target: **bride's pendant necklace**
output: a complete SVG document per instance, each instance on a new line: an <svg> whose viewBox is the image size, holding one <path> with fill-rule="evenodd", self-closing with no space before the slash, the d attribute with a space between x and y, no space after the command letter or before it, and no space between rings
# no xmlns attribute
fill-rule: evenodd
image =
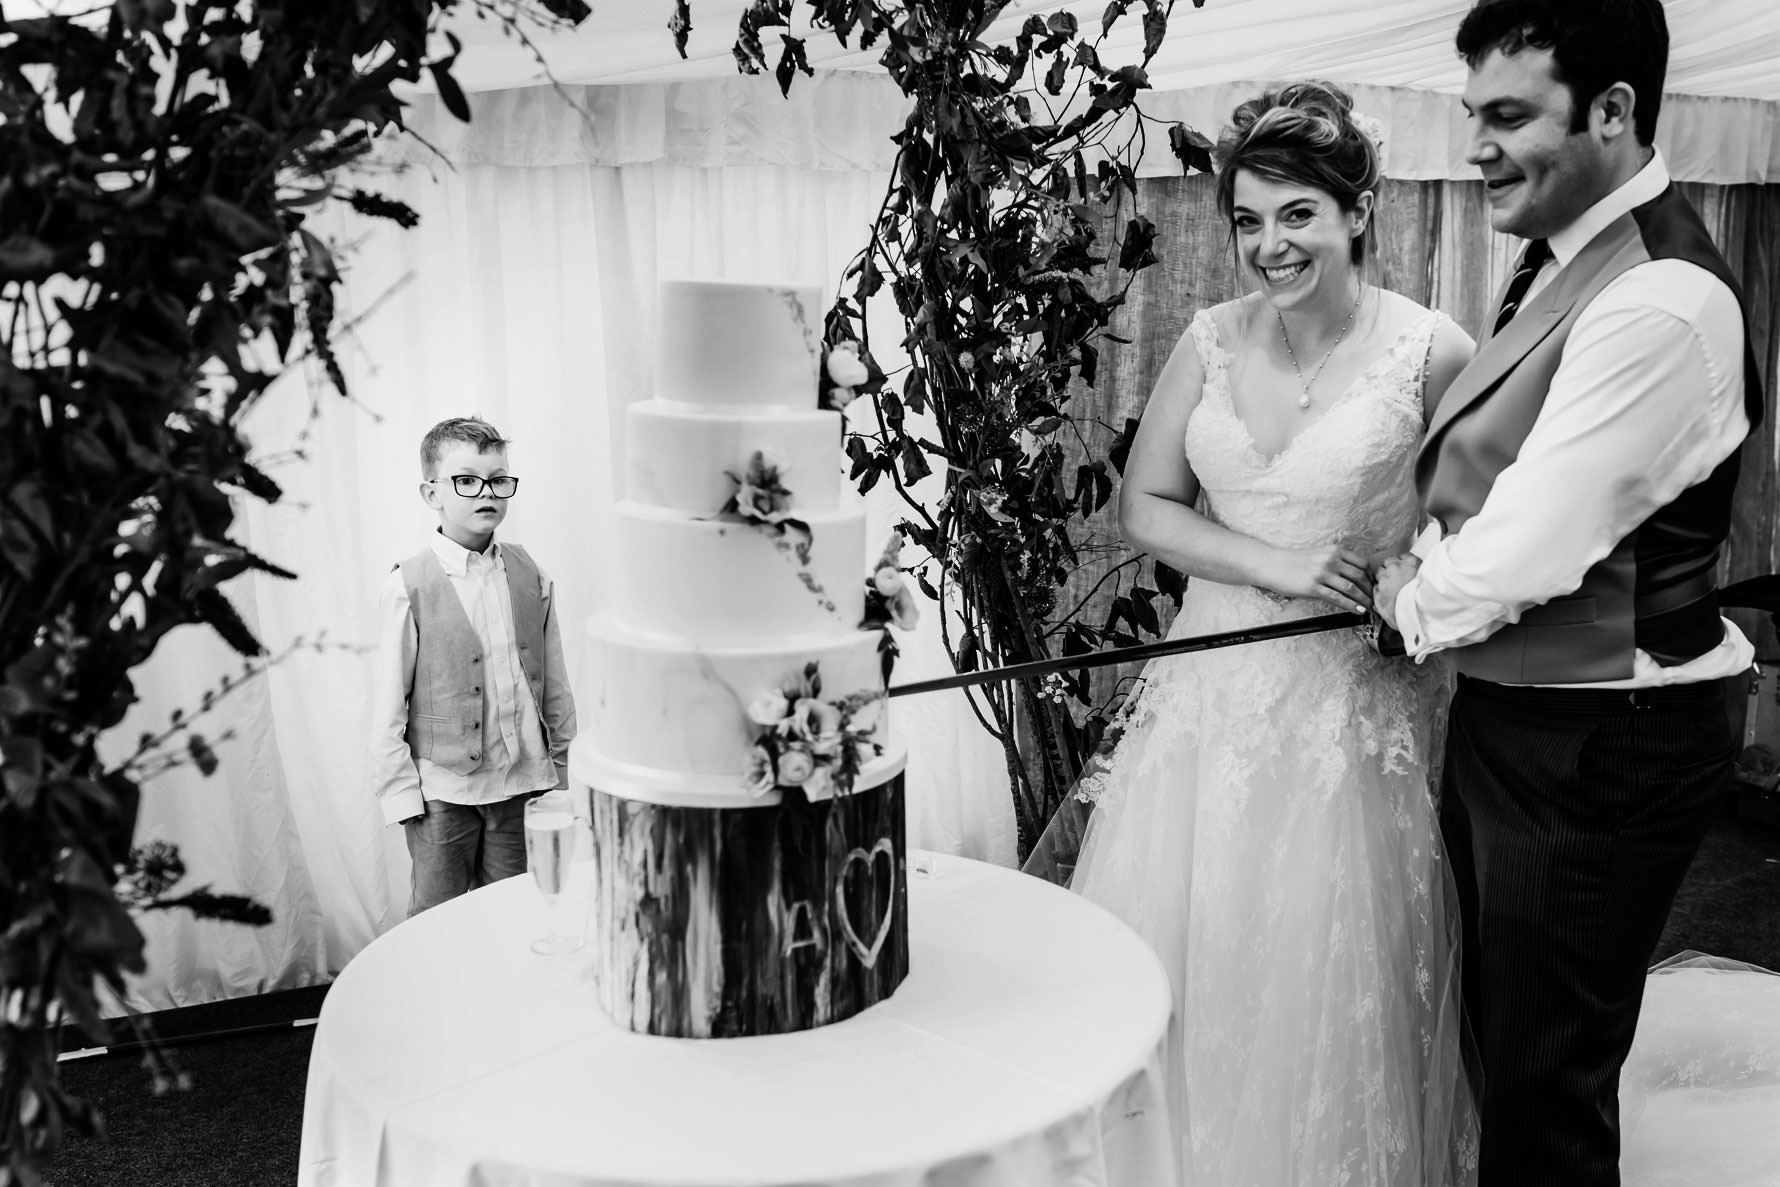
<svg viewBox="0 0 1780 1187"><path fill-rule="evenodd" d="M1321 363L1315 369L1308 380L1305 379L1289 340L1282 314L1276 309L1282 340L1300 384L1302 393L1298 401L1299 409L1308 409L1311 402L1310 389L1343 339L1354 321L1363 291L1361 285L1347 318Z"/></svg>

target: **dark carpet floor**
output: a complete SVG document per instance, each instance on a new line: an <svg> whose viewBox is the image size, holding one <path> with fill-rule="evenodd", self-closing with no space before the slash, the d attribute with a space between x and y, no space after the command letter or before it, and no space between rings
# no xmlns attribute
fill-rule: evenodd
<svg viewBox="0 0 1780 1187"><path fill-rule="evenodd" d="M45 1180L52 1187L254 1187L295 1183L304 1093L313 1028L288 1025L318 1015L327 987L322 985L146 1015L158 1036L174 1041L167 1054L190 1085L155 1094L153 1077L139 1055L119 1054L75 1060L62 1064L66 1087L100 1108L108 1130L106 1141L76 1140L65 1146ZM271 1024L284 1023L277 1029L180 1045L179 1037ZM66 1045L79 1050L88 1043L72 1036Z"/></svg>
<svg viewBox="0 0 1780 1187"><path fill-rule="evenodd" d="M190 1079L190 1088L154 1095L151 1076L135 1056L115 1055L64 1063L66 1085L101 1108L109 1127L108 1141L71 1141L46 1179L50 1187L283 1187L295 1181L307 1063L313 1028L283 1029L172 1047L171 1055ZM1703 845L1678 896L1655 956L1656 960L1692 949L1780 971L1780 795L1761 800L1749 793L1729 803ZM316 1017L326 987L316 987L150 1015L157 1032L168 1037Z"/></svg>

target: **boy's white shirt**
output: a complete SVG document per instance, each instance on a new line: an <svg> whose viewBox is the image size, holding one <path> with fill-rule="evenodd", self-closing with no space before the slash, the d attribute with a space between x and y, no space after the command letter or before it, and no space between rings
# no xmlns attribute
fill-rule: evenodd
<svg viewBox="0 0 1780 1187"><path fill-rule="evenodd" d="M1408 653L1419 662L1436 651L1480 641L1535 606L1576 591L1585 572L1649 515L1704 478L1741 444L1749 429L1743 403L1743 318L1733 293L1717 278L1689 261L1668 258L1636 265L1609 283L1577 318L1544 404L1515 461L1501 472L1478 512L1459 533L1446 536L1430 521L1411 549L1423 565L1396 598L1395 609ZM1554 256L1532 285L1529 300L1611 222L1662 193L1670 180L1659 152L1642 171L1549 240ZM1753 661L1753 648L1727 619L1720 646L1684 664L1665 668L1639 649L1631 678L1570 687L1633 688L1702 681L1746 671Z"/></svg>
<svg viewBox="0 0 1780 1187"><path fill-rule="evenodd" d="M373 666L371 741L374 785L387 825L423 814L425 798L466 805L482 805L553 787L558 779L542 733L541 715L525 679L518 651L505 563L498 540L480 554L461 547L438 531L429 541L465 611L486 658L482 761L469 775L460 775L412 754L405 737L408 715L408 694L415 668L417 633L406 586L399 568L391 571L379 591L379 644ZM547 620L544 661L548 680L566 681L558 623L553 615ZM540 568L541 595L549 596L551 580Z"/></svg>

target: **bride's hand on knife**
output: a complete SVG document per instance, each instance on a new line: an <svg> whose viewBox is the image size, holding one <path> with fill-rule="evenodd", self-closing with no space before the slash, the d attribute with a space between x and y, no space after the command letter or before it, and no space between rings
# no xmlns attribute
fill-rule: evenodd
<svg viewBox="0 0 1780 1187"><path fill-rule="evenodd" d="M1263 586L1286 596L1318 598L1332 602L1341 609L1363 614L1371 603L1372 585L1365 558L1353 551L1336 545L1326 545L1304 549L1276 549Z"/></svg>

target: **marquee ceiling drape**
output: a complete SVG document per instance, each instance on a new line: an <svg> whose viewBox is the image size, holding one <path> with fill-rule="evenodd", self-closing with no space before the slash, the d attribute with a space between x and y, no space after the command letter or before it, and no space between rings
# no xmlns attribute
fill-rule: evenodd
<svg viewBox="0 0 1780 1187"><path fill-rule="evenodd" d="M868 53L844 50L829 32L801 27L816 78L795 80L787 100L768 76L740 77L730 50L742 4L736 0L692 0L693 29L682 61L664 24L671 7L662 0L603 0L584 24L571 32L528 31L529 46L495 21L460 14L449 26L467 46L454 71L465 89L484 92L473 105L501 113L452 136L455 144L494 164L512 119L553 121L560 130L560 157L591 151L601 163L791 164L818 168L885 168L893 150L886 137L900 122L904 98ZM1407 180L1474 179L1477 171L1465 161L1466 117L1459 96L1466 75L1451 38L1470 0L1206 0L1202 8L1177 0L1164 43L1148 70L1152 91L1142 99L1146 114L1215 134L1234 105L1271 79L1317 77L1353 88L1358 109L1381 120L1385 134L1387 175ZM1727 184L1780 182L1780 8L1770 0L1665 0L1673 45L1659 143L1677 180ZM984 32L986 42L1010 40L1027 19L1068 8L1090 27L1101 20L1099 2L1015 1ZM1142 22L1133 14L1118 22L1101 58L1110 64L1136 61ZM1154 136L1137 167L1141 176L1167 176L1180 172L1162 137ZM590 113L584 121L547 89L552 77Z"/></svg>
<svg viewBox="0 0 1780 1187"><path fill-rule="evenodd" d="M1472 0L1205 0L1202 8L1176 0L1167 39L1148 71L1154 89L1168 91L1262 78L1312 76L1377 86L1455 92L1463 88L1465 69L1452 50L1452 35ZM594 0L594 14L575 31L533 37L558 81L576 84L651 82L730 77L737 69L729 50L746 0L692 0L687 58L681 61L665 28L672 6L662 0ZM1780 9L1769 0L1665 0L1673 48L1666 90L1674 94L1780 100ZM456 70L465 89L490 90L543 83L537 59L496 24L466 14L451 25L468 47ZM1100 22L1104 0L1012 0L984 34L984 41L1010 40L1027 18L1070 9L1087 28ZM820 70L874 69L876 54L845 51L824 31L814 31L807 44L811 64ZM1141 39L1141 3L1117 25L1103 59L1130 62Z"/></svg>

